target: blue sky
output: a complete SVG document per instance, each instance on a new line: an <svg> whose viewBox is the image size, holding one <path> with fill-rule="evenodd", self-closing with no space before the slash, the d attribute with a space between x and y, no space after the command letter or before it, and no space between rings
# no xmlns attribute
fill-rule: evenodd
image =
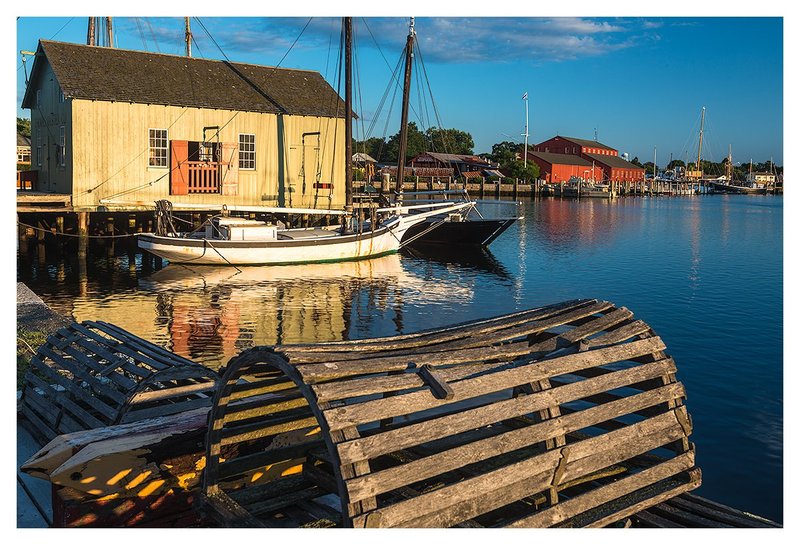
<svg viewBox="0 0 800 545"><path fill-rule="evenodd" d="M522 94L529 93L531 145L558 134L593 139L596 129L598 140L644 161L652 161L655 148L658 163L695 156L701 107L707 107L703 159L721 161L731 145L735 162L774 160L783 165L783 19L779 17L463 17L416 17L416 27L427 77L414 84L411 119L423 126L438 125L427 90L429 84L442 126L468 130L474 137L476 152L490 151L491 145L502 140L521 140L526 116ZM320 71L336 89L336 60L340 21L334 17L306 17L232 18L205 16L191 22L196 40L193 56L234 61L276 65ZM388 104L375 116L403 47L408 26L407 17L355 17L360 98L355 107L363 119L356 128L360 135L389 136L399 129L399 106L397 101L389 117ZM117 47L173 54L183 54L183 19L179 17L114 17L114 27ZM18 107L24 90L24 72L18 50L35 50L38 38L80 43L86 42L86 17L21 17L16 21L17 115L30 116ZM426 96L422 104L416 91L418 84ZM297 44L285 55L305 26Z"/></svg>

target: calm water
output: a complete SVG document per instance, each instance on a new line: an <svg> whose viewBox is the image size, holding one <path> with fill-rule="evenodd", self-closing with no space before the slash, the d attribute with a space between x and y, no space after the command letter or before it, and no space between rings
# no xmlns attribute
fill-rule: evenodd
<svg viewBox="0 0 800 545"><path fill-rule="evenodd" d="M115 248L92 247L86 268L79 267L73 252L50 249L42 257L34 246L19 258L18 279L25 282L54 309L77 320L107 320L194 360L218 368L239 351L253 345L369 337L409 332L575 298L601 298L627 307L652 326L664 340L678 365L680 380L686 385L699 466L704 470L700 495L783 522L782 308L782 196L714 196L604 200L544 200L526 204L525 217L492 244L490 254L448 255L444 252L396 255L363 262L293 267L207 268L189 268L174 264L156 270L153 261L118 243Z"/></svg>

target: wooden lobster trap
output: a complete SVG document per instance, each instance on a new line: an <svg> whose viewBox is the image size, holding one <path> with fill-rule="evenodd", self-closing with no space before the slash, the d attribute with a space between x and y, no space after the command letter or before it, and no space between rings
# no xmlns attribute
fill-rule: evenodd
<svg viewBox="0 0 800 545"><path fill-rule="evenodd" d="M230 361L215 395L208 426L204 493L213 514L229 526L468 527L545 527L606 526L700 485L700 471L695 466L689 416L683 403L685 389L675 378L676 367L660 337L628 310L603 301L577 300L441 329L380 339L253 348Z"/></svg>
<svg viewBox="0 0 800 545"><path fill-rule="evenodd" d="M19 406L21 415L31 424L28 429L45 443L60 434L85 430L172 414L210 405L217 377L215 372L142 339L114 325L103 322L86 321L80 324L74 323L55 332L37 351L25 376Z"/></svg>

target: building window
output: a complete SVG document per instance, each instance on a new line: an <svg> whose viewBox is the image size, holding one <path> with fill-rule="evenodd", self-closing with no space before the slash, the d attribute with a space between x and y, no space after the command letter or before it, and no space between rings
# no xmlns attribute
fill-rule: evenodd
<svg viewBox="0 0 800 545"><path fill-rule="evenodd" d="M36 146L37 166L42 166L42 138L41 129L37 129L37 138L36 140L37 144Z"/></svg>
<svg viewBox="0 0 800 545"><path fill-rule="evenodd" d="M168 167L168 134L167 129L149 129L149 166L154 167Z"/></svg>
<svg viewBox="0 0 800 545"><path fill-rule="evenodd" d="M239 169L254 170L256 167L255 136L254 134L239 134Z"/></svg>
<svg viewBox="0 0 800 545"><path fill-rule="evenodd" d="M59 141L57 145L57 164L60 166L65 166L65 126L61 124L59 135Z"/></svg>

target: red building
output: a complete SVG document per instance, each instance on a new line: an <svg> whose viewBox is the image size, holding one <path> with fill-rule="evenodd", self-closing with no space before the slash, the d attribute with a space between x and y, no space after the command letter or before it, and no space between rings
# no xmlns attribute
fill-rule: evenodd
<svg viewBox="0 0 800 545"><path fill-rule="evenodd" d="M604 173L602 166L598 164L593 166L591 162L577 155L534 151L528 151L528 159L539 165L540 177L549 183L556 183L567 182L572 176L588 180L593 179L599 181L603 179Z"/></svg>
<svg viewBox="0 0 800 545"><path fill-rule="evenodd" d="M535 153L561 156L563 165L570 164L565 156L579 157L587 162L590 168L600 167L603 175L595 176L596 180L620 182L638 182L644 180L645 172L643 168L639 167L620 157L616 149L596 141L560 136L556 136L535 146L533 152L529 151L529 158ZM545 171L540 163L540 169L544 178ZM587 178L581 174L572 174L585 179ZM566 171L562 168L558 168L558 173ZM551 168L550 173L554 175L557 174Z"/></svg>

